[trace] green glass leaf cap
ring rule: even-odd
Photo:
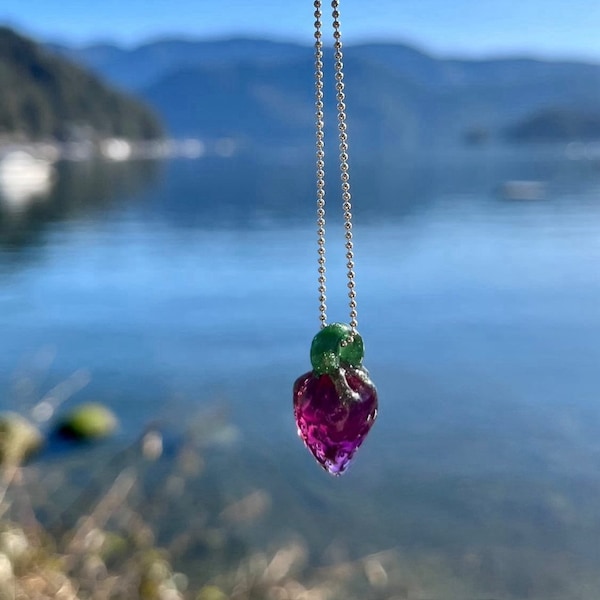
[[[352,329],[345,323],[332,323],[320,330],[313,339],[310,354],[311,362],[314,372],[319,375],[336,373],[339,368],[345,366],[360,367],[364,356],[364,346],[362,337],[357,333],[352,337]],[[341,342],[348,342],[346,346]]]

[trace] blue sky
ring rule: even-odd
[[[495,0],[342,0],[342,16],[345,39],[349,42],[381,39],[408,42],[437,54],[481,56],[518,53],[542,56],[583,58],[600,61],[600,0]],[[94,2],[82,0],[1,0],[0,21],[14,26],[38,38],[79,43],[101,40],[110,40],[130,45],[168,35],[184,35],[188,37],[219,37],[237,34],[312,42],[312,0],[105,0]]]

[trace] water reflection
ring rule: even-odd
[[[24,207],[34,200],[46,197],[49,193],[54,182],[55,171],[51,161],[44,158],[37,158],[25,151],[11,151],[0,158],[0,198],[7,211],[21,212]]]
[[[126,162],[98,161],[48,163],[36,162],[34,170],[29,162],[25,167],[26,171],[18,181],[13,173],[0,188],[0,247],[13,250],[40,243],[43,239],[43,234],[49,224],[76,218],[84,218],[88,215],[105,211],[111,207],[131,201],[142,191],[156,184],[161,172],[160,162],[147,160]]]
[[[503,201],[503,188],[515,181],[525,181],[544,189],[544,197],[552,201],[564,197],[564,191],[582,193],[598,183],[599,173],[594,163],[566,161],[560,148],[543,154],[528,152],[520,154],[503,149],[487,149],[483,151],[461,151],[433,159],[421,156],[400,155],[381,161],[360,160],[353,167],[352,191],[355,200],[354,211],[362,225],[398,221],[439,208],[440,202],[446,202],[450,209],[452,201],[473,198],[475,203]],[[153,208],[168,223],[178,227],[203,229],[302,226],[313,221],[315,190],[313,164],[305,158],[301,161],[268,162],[257,157],[231,160],[175,161],[168,164],[160,195],[152,194]],[[341,221],[338,175],[334,168],[328,173],[327,186],[328,218],[333,224]]]
[[[144,217],[150,209],[154,215],[177,227],[206,229],[270,227],[285,224],[303,226],[313,219],[314,189],[314,166],[310,161],[272,162],[255,158],[225,160],[217,159],[160,161],[102,161],[62,162],[49,167],[46,175],[27,180],[28,186],[0,187],[0,244],[15,248],[33,241],[45,223],[83,217],[90,212],[122,207],[146,189]],[[502,149],[466,152],[464,150],[433,160],[404,155],[373,162],[364,159],[355,165],[352,187],[355,200],[354,211],[362,224],[385,222],[427,212],[441,201],[472,197],[502,200],[504,190],[518,181],[540,189],[552,200],[560,196],[565,188],[571,192],[588,188],[598,180],[598,170],[588,162],[565,161],[560,149],[545,156],[534,153],[520,156]],[[335,223],[340,221],[338,176],[333,170],[329,175],[327,190],[329,205],[328,218]]]

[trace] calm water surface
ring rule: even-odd
[[[67,394],[63,407],[94,397],[116,408],[123,425],[117,445],[136,438],[148,422],[159,418],[176,429],[205,406],[225,405],[238,434],[230,464],[225,463],[223,478],[233,486],[237,476],[269,487],[274,503],[268,527],[276,531],[298,524],[306,533],[315,565],[336,559],[334,549],[351,558],[395,547],[428,598],[443,587],[448,597],[548,598],[599,598],[600,590],[600,168],[592,163],[568,161],[557,155],[488,153],[428,161],[357,164],[354,173],[359,316],[367,350],[365,362],[380,390],[380,418],[347,477],[333,481],[316,467],[297,439],[291,415],[291,383],[308,368],[308,347],[318,325],[312,165],[270,164],[238,159],[153,164],[63,165],[51,196],[16,208],[5,203],[0,220],[0,403],[3,408],[30,410],[42,396],[77,372],[89,382],[81,391]],[[329,315],[333,320],[346,320],[344,266],[339,216],[331,217],[329,236]],[[501,182],[518,179],[546,181],[546,199],[528,202],[503,200],[497,192]]]

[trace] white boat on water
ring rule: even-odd
[[[55,171],[52,162],[46,159],[36,157],[24,150],[13,150],[0,157],[0,197],[6,203],[16,208],[28,203],[32,198],[48,195],[54,181]]]
[[[519,200],[526,201],[543,200],[546,198],[547,188],[546,183],[542,181],[531,180],[510,180],[503,183],[500,187],[500,193],[503,198],[509,200]]]

